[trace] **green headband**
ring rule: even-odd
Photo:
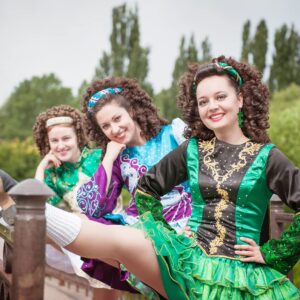
[[[243,81],[241,77],[237,71],[231,66],[224,62],[214,62],[214,65],[215,63],[217,67],[221,68],[226,72],[233,78],[234,78],[238,85],[241,86],[243,83]]]
[[[217,67],[222,69],[236,81],[239,86],[242,86],[243,82],[243,80],[242,78],[236,70],[231,66],[224,62],[214,62],[213,64],[217,66]],[[193,87],[193,91],[196,95],[196,87],[197,89],[196,82],[197,74],[196,74],[194,79],[192,89]]]

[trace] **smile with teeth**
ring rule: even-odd
[[[120,132],[117,136],[116,134],[116,138],[118,138],[119,139],[124,137],[125,135],[125,131]]]
[[[223,113],[219,113],[217,114],[213,114],[209,116],[209,120],[210,119],[214,122],[220,121],[223,117],[224,115]]]

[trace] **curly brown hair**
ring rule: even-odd
[[[33,127],[34,136],[35,142],[39,151],[41,156],[45,156],[50,150],[50,148],[48,136],[48,132],[50,127],[46,128],[46,121],[51,118],[63,116],[67,116],[72,118],[73,122],[70,126],[74,127],[78,142],[78,146],[81,151],[87,145],[87,141],[85,133],[83,119],[81,113],[76,109],[70,106],[66,105],[55,106],[50,108],[44,112],[41,113],[37,116],[36,121]]]
[[[212,60],[212,63],[199,65],[200,64],[192,64],[188,66],[188,70],[181,78],[179,82],[179,88],[180,92],[178,98],[178,105],[182,112],[183,119],[187,122],[188,126],[185,132],[185,138],[196,137],[204,140],[208,140],[214,137],[214,132],[206,127],[200,119],[197,107],[198,107],[195,90],[200,81],[207,77],[215,75],[227,76],[237,92],[241,94],[243,98],[243,106],[242,111],[244,116],[244,120],[242,130],[244,134],[254,142],[265,143],[270,141],[267,132],[269,126],[268,119],[269,97],[269,90],[262,82],[262,75],[251,65],[237,61],[230,57],[221,56]],[[234,68],[242,78],[243,83],[240,87],[232,76],[231,76],[222,68],[217,66],[216,62],[223,62]]]
[[[161,128],[161,126],[169,123],[164,119],[159,117],[156,107],[154,106],[150,97],[138,84],[135,80],[121,77],[113,77],[100,80],[100,79],[94,81],[87,89],[82,104],[82,110],[85,116],[88,138],[98,146],[105,150],[109,140],[102,131],[96,121],[95,114],[105,105],[114,101],[121,107],[125,108],[129,112],[131,113],[133,120],[137,122],[141,129],[141,133],[147,140],[157,135]],[[119,87],[124,90],[118,94],[110,94],[106,95],[93,107],[93,111],[92,113],[87,110],[87,104],[93,94],[99,91],[110,87],[113,88]]]

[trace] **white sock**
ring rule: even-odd
[[[46,218],[46,228],[48,237],[60,246],[64,247],[74,241],[78,235],[81,228],[81,220],[78,216],[74,214],[55,207],[47,203],[46,204],[46,208],[45,212]]]

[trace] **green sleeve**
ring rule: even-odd
[[[279,240],[272,239],[260,247],[261,253],[263,254],[266,264],[284,274],[288,273],[298,261],[300,257],[300,214],[296,214],[294,217],[292,222],[288,228],[283,232]]]
[[[57,195],[57,190],[54,182],[53,179],[54,174],[53,173],[50,168],[49,170],[45,170],[45,176],[44,180],[45,184],[51,188],[56,194],[56,195],[50,197],[47,201],[48,203],[54,206],[57,206],[62,200],[62,198]]]

